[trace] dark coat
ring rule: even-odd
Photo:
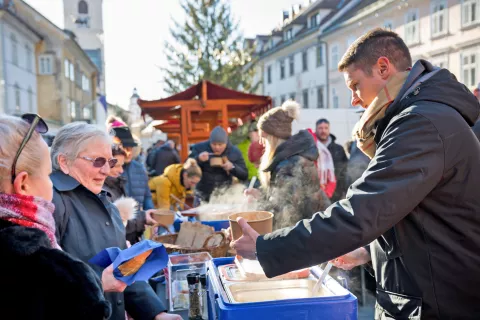
[[[54,171],[51,176],[54,188],[53,199],[55,206],[54,216],[56,224],[56,235],[60,246],[68,253],[86,263],[99,252],[110,247],[126,248],[125,231],[117,208],[108,200],[104,191],[97,196],[81,185],[76,180],[60,171]],[[136,282],[130,286],[122,293],[105,293],[105,297],[111,302],[113,311],[111,319],[116,320],[125,320],[125,308],[135,320],[151,320],[158,314],[167,310],[147,282]],[[104,268],[89,264],[100,277]]]
[[[358,248],[370,244],[371,256],[377,283],[376,319],[480,319],[480,306],[478,302],[480,283],[480,198],[477,191],[480,181],[480,144],[471,129],[480,113],[480,107],[474,96],[447,69],[436,69],[428,62],[421,60],[415,64],[399,94],[377,126],[375,138],[377,150],[364,175],[351,186],[346,199],[331,205],[326,211],[314,215],[313,220],[304,220],[291,229],[278,231],[257,239],[257,254],[264,271],[270,277],[330,260]]]
[[[350,146],[350,157],[348,160],[346,173],[347,185],[349,185],[356,181],[364,173],[370,162],[369,157],[362,152],[358,147],[356,141],[353,141]]]
[[[190,157],[196,159],[202,170],[202,178],[195,188],[197,196],[202,200],[208,202],[213,191],[213,190],[217,188],[231,185],[233,180],[233,176],[237,177],[240,181],[244,181],[248,179],[248,173],[244,159],[240,150],[229,142],[224,152],[221,156],[226,156],[231,163],[236,167],[231,170],[229,175],[223,168],[209,166],[210,165],[209,161],[204,162],[198,161],[198,156],[203,152],[213,153],[209,140],[198,144],[197,144],[192,147]]]
[[[327,147],[331,154],[334,163],[334,167],[335,175],[337,182],[336,188],[331,200],[336,201],[343,199],[349,186],[347,182],[347,169],[348,159],[346,155],[345,151],[343,147],[336,143],[336,137],[331,134],[331,143]]]
[[[41,320],[86,319],[99,320],[108,319],[111,313],[110,303],[105,300],[100,280],[93,270],[87,265],[61,250],[53,249],[47,236],[43,231],[13,224],[4,220],[0,220],[0,250],[2,262],[0,266],[0,280],[2,291],[0,314],[0,319],[16,319],[21,320],[36,319]]]
[[[480,120],[476,122],[472,128],[472,129],[474,133],[474,134],[478,137],[476,138],[480,140]]]
[[[318,158],[319,154],[313,138],[307,130],[302,130],[278,146],[275,152],[270,165],[265,171],[271,173],[270,185],[267,189],[267,193],[260,206],[262,210],[271,211],[275,214],[274,219],[274,230],[294,225],[298,220],[311,218],[312,214],[317,211],[324,210],[330,205],[330,201],[321,188],[315,162]]]
[[[146,220],[146,215],[144,210],[140,210],[135,213],[135,218],[128,220],[126,227],[126,238],[132,245],[139,242],[145,230]],[[121,176],[117,178],[107,177],[104,184],[103,189],[107,192],[106,195],[109,201],[113,203],[118,199],[122,197],[127,197],[125,188],[126,182],[125,177]]]
[[[152,175],[158,176],[163,174],[165,169],[169,166],[173,164],[180,164],[180,158],[177,152],[167,144],[164,144],[154,150],[155,154],[153,157],[153,161],[151,166],[156,172]]]
[[[139,204],[141,210],[148,210],[154,208],[152,198],[148,184],[148,178],[145,167],[140,163],[134,160],[124,165],[124,171],[122,175],[126,180],[125,188],[127,196],[134,198]]]

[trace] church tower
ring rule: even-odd
[[[76,35],[78,43],[94,63],[99,71],[98,81],[97,85],[99,94],[105,95],[105,74],[104,51],[104,46],[103,41],[104,37],[103,22],[103,0],[63,0],[64,6],[64,23],[65,29],[72,31]]]

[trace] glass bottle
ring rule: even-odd
[[[199,287],[199,273],[192,273],[187,275],[187,280],[189,287],[189,320],[202,320],[201,313],[201,307]]]
[[[201,286],[200,293],[202,309],[202,319],[207,320],[208,318],[208,306],[207,297],[206,276],[205,274],[201,274],[199,278]]]

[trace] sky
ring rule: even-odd
[[[151,100],[166,97],[163,92],[162,75],[158,66],[166,66],[166,60],[163,53],[164,41],[170,39],[169,28],[172,24],[172,17],[179,21],[184,17],[179,0],[103,0],[104,37],[107,101],[127,108],[133,88],[137,88],[139,94],[142,99]],[[294,4],[306,2],[302,0],[229,0],[231,5],[234,17],[239,20],[241,30],[245,37],[254,37],[258,34],[269,34],[272,29],[281,22],[281,10],[286,10]],[[63,1],[77,1],[75,0],[24,0],[62,29],[64,25],[63,8]]]

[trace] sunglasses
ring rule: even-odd
[[[93,166],[96,168],[101,168],[108,162],[110,168],[114,168],[118,161],[118,159],[114,158],[112,158],[108,160],[106,158],[102,157],[93,158],[85,157],[79,157],[82,159],[92,162]]]
[[[16,177],[16,165],[19,157],[21,153],[32,136],[34,131],[40,134],[44,134],[48,132],[48,127],[44,120],[40,116],[36,114],[24,114],[20,118],[30,124],[30,127],[27,133],[23,139],[13,161],[11,173],[11,179],[12,185]]]

